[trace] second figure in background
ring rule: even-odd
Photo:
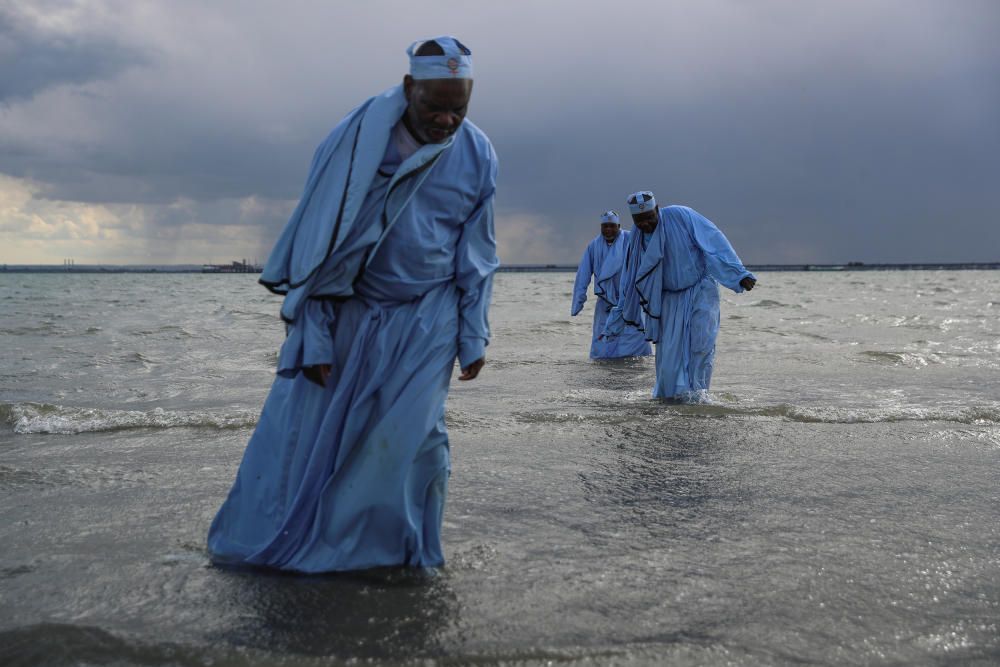
[[[579,264],[574,287],[571,315],[575,316],[580,313],[587,299],[587,292],[593,276],[594,282],[594,294],[598,297],[595,305],[590,355],[592,359],[644,356],[652,354],[651,346],[641,331],[632,326],[625,327],[621,334],[613,339],[601,338],[608,315],[619,299],[619,280],[628,245],[630,232],[621,228],[619,216],[616,211],[610,210],[601,215],[601,231],[586,247]]]

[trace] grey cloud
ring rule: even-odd
[[[528,129],[503,150],[504,133],[493,133],[503,163],[501,196],[506,206],[543,212],[577,248],[597,232],[596,216],[607,206],[623,207],[625,194],[639,188],[656,189],[662,200],[690,204],[718,222],[747,261],[836,261],[995,260],[1000,241],[1000,193],[988,184],[1000,177],[1000,135],[994,117],[1000,116],[1000,49],[986,34],[995,10],[981,5],[982,15],[968,12],[962,17],[936,12],[942,21],[964,22],[961,31],[952,25],[950,39],[922,42],[925,33],[934,34],[933,15],[906,30],[877,24],[853,34],[849,55],[838,54],[837,25],[827,44],[815,43],[809,53],[788,52],[785,66],[766,52],[783,52],[782,36],[756,33],[762,44],[745,52],[767,61],[770,69],[747,71],[745,78],[665,86],[650,68],[645,91],[618,87],[613,76],[602,80],[603,96],[591,95],[581,107],[568,102],[560,123]],[[713,47],[698,62],[706,73],[735,65],[730,61],[712,66]],[[558,261],[575,261],[575,251],[554,249]],[[499,113],[483,122],[490,127],[504,124]],[[688,45],[681,43],[675,51],[681,59]],[[891,64],[879,59],[893,51]],[[880,34],[884,43],[868,42]]]
[[[144,65],[150,61],[150,54],[101,35],[63,33],[44,30],[12,9],[0,7],[0,103],[29,99],[41,92],[56,86],[68,84],[80,84],[112,78],[129,68]]]
[[[493,140],[501,159],[498,207],[509,262],[535,260],[547,252],[552,261],[572,262],[597,228],[596,216],[607,207],[624,208],[624,196],[636,188],[654,188],[661,200],[690,204],[720,224],[746,261],[993,260],[1000,243],[1000,125],[1000,45],[995,38],[1000,10],[995,2],[882,2],[622,2],[613,6],[560,2],[477,4],[455,12],[453,3],[431,2],[425,17],[387,23],[387,5],[289,4],[280,10],[265,3],[170,3],[170,19],[136,20],[127,42],[105,47],[105,70],[80,92],[36,87],[33,100],[12,100],[0,132],[0,171],[43,183],[42,197],[77,201],[135,203],[156,209],[145,224],[172,229],[192,220],[233,224],[231,201],[247,197],[281,203],[298,197],[313,148],[348,109],[399,79],[404,65],[402,51],[410,40],[448,30],[461,36],[476,54],[477,79],[471,117]],[[252,224],[268,244],[288,214],[276,206]],[[135,43],[155,44],[155,61],[135,50]],[[450,16],[445,30],[435,24],[437,14]],[[180,199],[198,206],[166,207]],[[535,234],[530,246],[515,238]]]

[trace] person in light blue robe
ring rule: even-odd
[[[411,69],[402,84],[368,100],[344,118],[316,151],[302,198],[268,259],[260,282],[284,298],[280,311],[288,334],[279,354],[277,374],[229,494],[210,527],[207,544],[214,563],[259,566],[309,573],[397,566],[434,567],[444,563],[440,534],[451,461],[443,411],[456,356],[462,371],[459,380],[472,380],[484,365],[489,333],[487,313],[497,263],[493,212],[497,158],[486,135],[464,117],[472,89],[470,52],[453,37],[440,37],[409,48]]]
[[[657,207],[653,193],[645,191],[630,195],[628,203],[636,228],[628,246],[620,284],[621,297],[609,315],[603,335],[615,338],[630,324],[644,328],[646,338],[656,344],[656,380],[653,397],[682,400],[701,400],[710,387],[715,355],[715,343],[720,324],[719,283],[738,293],[754,288],[757,279],[743,264],[725,236],[712,222],[692,209],[684,206]]]
[[[621,228],[619,216],[616,211],[610,210],[601,215],[601,233],[589,242],[579,263],[574,286],[571,316],[576,316],[583,310],[592,276],[594,280],[594,293],[598,297],[594,310],[590,359],[615,358],[650,355],[653,351],[640,330],[627,326],[620,336],[613,338],[606,338],[602,336],[607,316],[618,300],[618,284],[630,232]]]

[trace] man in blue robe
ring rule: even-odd
[[[653,397],[698,401],[710,388],[720,316],[718,283],[738,293],[754,288],[757,279],[745,267],[724,235],[713,223],[692,209],[682,206],[657,207],[653,193],[644,191],[629,196],[628,203],[636,229],[628,246],[620,285],[621,297],[609,316],[604,331],[604,336],[617,337],[630,324],[644,328],[646,338],[656,344],[656,381]]]
[[[586,247],[579,264],[574,287],[571,317],[580,313],[587,299],[587,293],[592,277],[594,278],[594,292],[598,299],[595,303],[590,354],[591,359],[645,356],[652,354],[651,347],[640,331],[628,325],[620,336],[608,339],[601,336],[608,314],[617,303],[619,278],[624,261],[630,232],[621,228],[619,215],[616,211],[610,210],[601,215],[601,231]]]
[[[260,282],[285,298],[280,311],[288,333],[279,355],[277,375],[230,492],[210,528],[207,545],[216,563],[263,566],[301,572],[329,572],[385,566],[437,566],[443,563],[440,535],[450,464],[444,409],[455,358],[461,367],[460,380],[473,380],[483,367],[489,335],[487,313],[497,261],[492,211],[498,160],[486,135],[464,118],[472,89],[471,52],[454,37],[440,37],[409,47],[410,71],[401,84],[367,100],[340,122],[315,153],[303,196],[270,256]]]

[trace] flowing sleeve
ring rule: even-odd
[[[289,378],[293,377],[303,368],[322,364],[333,365],[334,350],[332,333],[335,316],[334,306],[331,301],[312,299],[308,299],[296,320],[286,324],[286,338],[280,349],[277,367],[277,374]]]
[[[643,331],[642,310],[636,283],[638,265],[641,258],[641,246],[642,232],[637,232],[630,235],[625,260],[620,274],[618,288],[619,300],[609,313],[603,332],[605,336],[614,337],[622,334],[627,323]]]
[[[685,209],[692,231],[692,235],[695,242],[704,253],[707,272],[721,284],[737,293],[745,291],[739,283],[743,278],[748,277],[754,278],[753,274],[747,270],[724,234],[711,221],[692,209]]]
[[[488,319],[488,309],[491,301],[493,276],[499,265],[496,250],[493,207],[497,169],[496,154],[489,147],[490,164],[487,180],[481,191],[481,198],[470,216],[465,222],[458,242],[456,260],[456,281],[460,293],[459,308],[459,337],[458,341],[459,363],[462,369],[484,357],[490,334]]]
[[[591,246],[589,243],[584,251],[579,264],[574,285],[573,296],[573,301],[571,309],[571,316],[577,315],[582,309],[587,299],[587,291],[589,287],[593,270],[593,266],[591,258]]]

